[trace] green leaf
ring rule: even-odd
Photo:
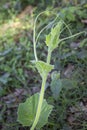
[[[2,95],[6,94],[6,92],[5,88],[4,88],[0,86],[0,96],[4,96]]]
[[[58,99],[60,92],[62,89],[62,84],[61,79],[54,78],[51,83],[51,90],[53,94],[53,96],[55,99],[56,101]]]
[[[46,45],[49,46],[51,38],[51,34],[47,34],[49,35],[46,35]]]
[[[80,59],[82,59],[87,58],[87,50],[85,49],[77,53],[77,57]]]
[[[46,77],[50,71],[54,68],[54,66],[46,63],[42,61],[39,61],[35,62],[36,67],[42,78]]]
[[[5,56],[11,52],[12,52],[13,48],[8,48],[10,49],[3,51],[5,52],[0,53],[0,56]]]
[[[50,34],[46,35],[46,44],[51,51],[52,51],[57,47],[60,40],[59,39],[60,34],[62,25],[62,21],[59,21],[57,25],[53,28],[51,30]]]
[[[81,48],[85,46],[87,46],[87,38],[86,38],[81,42],[80,43],[79,47],[81,47]]]
[[[54,77],[51,82],[51,90],[53,94],[53,97],[57,100],[62,89],[63,87],[66,91],[67,90],[77,87],[77,81],[76,80],[66,79],[59,79],[56,77]]]
[[[3,74],[0,78],[0,83],[6,84],[8,81],[10,74],[8,73]]]
[[[51,75],[51,79],[60,79],[60,70],[59,72],[55,71],[53,71]]]
[[[37,125],[36,128],[40,129],[42,127],[46,124],[47,124],[48,120],[48,118],[53,108],[53,106],[48,104],[45,99],[44,99],[41,112],[39,120]]]
[[[62,88],[65,88],[67,90],[77,87],[77,81],[73,79],[61,79],[62,83]]]
[[[78,11],[79,8],[73,7],[69,7],[67,8],[68,7],[64,8],[65,9],[61,10],[60,15],[62,18],[62,19],[66,19],[67,20],[68,19],[70,21],[75,21],[76,17],[75,16],[75,12],[79,12]]]
[[[39,97],[39,94],[37,93],[35,94],[26,100],[26,102],[22,103],[19,104],[18,111],[18,121],[24,126],[31,126],[33,124],[35,117],[37,109]],[[41,111],[41,114],[38,122],[36,128],[40,129],[42,127],[47,123],[50,112],[51,113],[53,106],[52,105],[48,105],[48,104],[44,98]]]

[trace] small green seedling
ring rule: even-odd
[[[38,61],[36,50],[36,43],[41,33],[46,27],[40,31],[40,32],[37,37],[37,39],[35,39],[35,25],[34,28],[34,36],[33,34],[34,50],[35,60],[34,62],[35,66],[37,69],[42,79],[42,82],[41,89],[40,93],[37,93],[32,96],[25,101],[24,103],[20,103],[18,109],[18,121],[24,126],[31,126],[30,130],[34,130],[36,128],[38,130],[42,127],[48,122],[48,118],[53,108],[53,106],[48,104],[46,100],[44,99],[45,87],[46,82],[48,74],[54,67],[54,66],[50,64],[51,56],[51,55],[55,48],[57,48],[59,43],[62,41],[75,36],[79,34],[79,33],[75,35],[71,35],[70,37],[62,39],[61,41],[60,39],[60,35],[62,31],[61,30],[64,22],[61,20],[60,20],[55,27],[51,29],[51,32],[47,35],[46,36],[46,40],[45,42],[48,48],[47,62],[46,60],[46,62],[39,60]],[[56,20],[55,18],[54,22]],[[37,20],[38,16],[36,19]],[[36,25],[36,20],[35,23]]]

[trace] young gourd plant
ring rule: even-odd
[[[67,38],[60,39],[60,35],[62,31],[61,32],[63,25],[64,24],[65,24],[63,20],[61,20],[55,25],[56,26],[52,28],[50,33],[47,35],[46,36],[46,42],[45,40],[46,45],[48,48],[48,53],[46,62],[39,60],[38,61],[36,50],[36,44],[38,39],[40,35],[43,31],[43,30],[47,28],[48,25],[41,30],[36,39],[35,36],[35,28],[37,19],[43,12],[39,14],[36,18],[34,25],[33,44],[34,42],[34,51],[35,59],[34,64],[38,71],[42,79],[42,83],[40,93],[37,93],[28,98],[24,103],[20,103],[18,109],[18,121],[24,126],[31,126],[30,130],[34,130],[35,129],[39,130],[40,129],[48,122],[48,118],[53,108],[53,106],[48,104],[46,100],[47,99],[44,99],[45,88],[46,82],[48,75],[48,74],[54,67],[54,66],[50,64],[51,59],[51,55],[55,48],[57,48],[60,42],[69,38],[71,38],[80,34],[81,33],[74,34],[76,35],[72,35],[69,37],[65,37]],[[59,16],[57,16],[51,24],[55,22],[58,17]],[[68,29],[70,31],[68,27],[66,26]]]

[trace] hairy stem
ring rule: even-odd
[[[38,39],[43,31],[48,27],[54,23],[57,19],[59,16],[57,15],[55,19],[43,28],[38,34],[36,40],[36,44],[38,40]]]
[[[44,77],[42,80],[41,92],[40,93],[39,101],[38,105],[35,119],[32,126],[30,130],[34,130],[38,122],[41,112],[41,110],[43,102],[44,96],[45,86],[47,77],[47,75],[45,79]]]
[[[33,40],[34,50],[35,60],[37,61],[38,60],[37,56],[36,47],[36,24],[38,17],[42,14],[46,12],[47,11],[44,11],[42,12],[38,15],[37,16],[34,23],[33,36]]]
[[[78,33],[77,33],[68,37],[66,37],[60,40],[60,42],[61,42],[68,39],[72,38],[79,35],[83,33],[85,33],[85,31],[82,32]]]
[[[37,56],[36,47],[36,23],[39,16],[45,12],[46,11],[41,12],[36,18],[34,24],[33,34],[33,38],[34,50],[35,60],[37,61],[38,60]]]
[[[50,49],[48,49],[48,54],[47,59],[47,63],[50,64],[51,54],[52,53]]]
[[[46,76],[42,78],[42,84],[40,94],[38,105],[36,114],[35,119],[32,126],[30,130],[34,130],[38,122],[41,112],[41,110],[43,102],[44,96],[45,86],[47,78],[47,76]],[[48,49],[47,63],[50,64],[51,54],[52,52]]]

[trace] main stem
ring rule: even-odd
[[[47,63],[50,64],[51,54],[52,53],[50,49],[48,47],[48,54],[47,59]]]
[[[46,76],[42,78],[42,84],[40,94],[38,105],[36,114],[35,119],[31,128],[30,129],[30,130],[34,130],[38,122],[41,112],[41,110],[43,102],[44,96],[45,86],[47,78],[47,76]],[[50,64],[51,54],[52,52],[48,49],[47,63]]]
[[[37,57],[36,49],[36,45],[35,34],[35,25],[34,25],[33,38],[34,49],[34,53],[36,61],[38,60]]]
[[[47,77],[45,78],[43,78],[42,81],[41,91],[40,94],[39,101],[38,105],[35,119],[33,124],[30,130],[34,130],[38,122],[40,115],[43,102],[44,96],[45,86]]]

